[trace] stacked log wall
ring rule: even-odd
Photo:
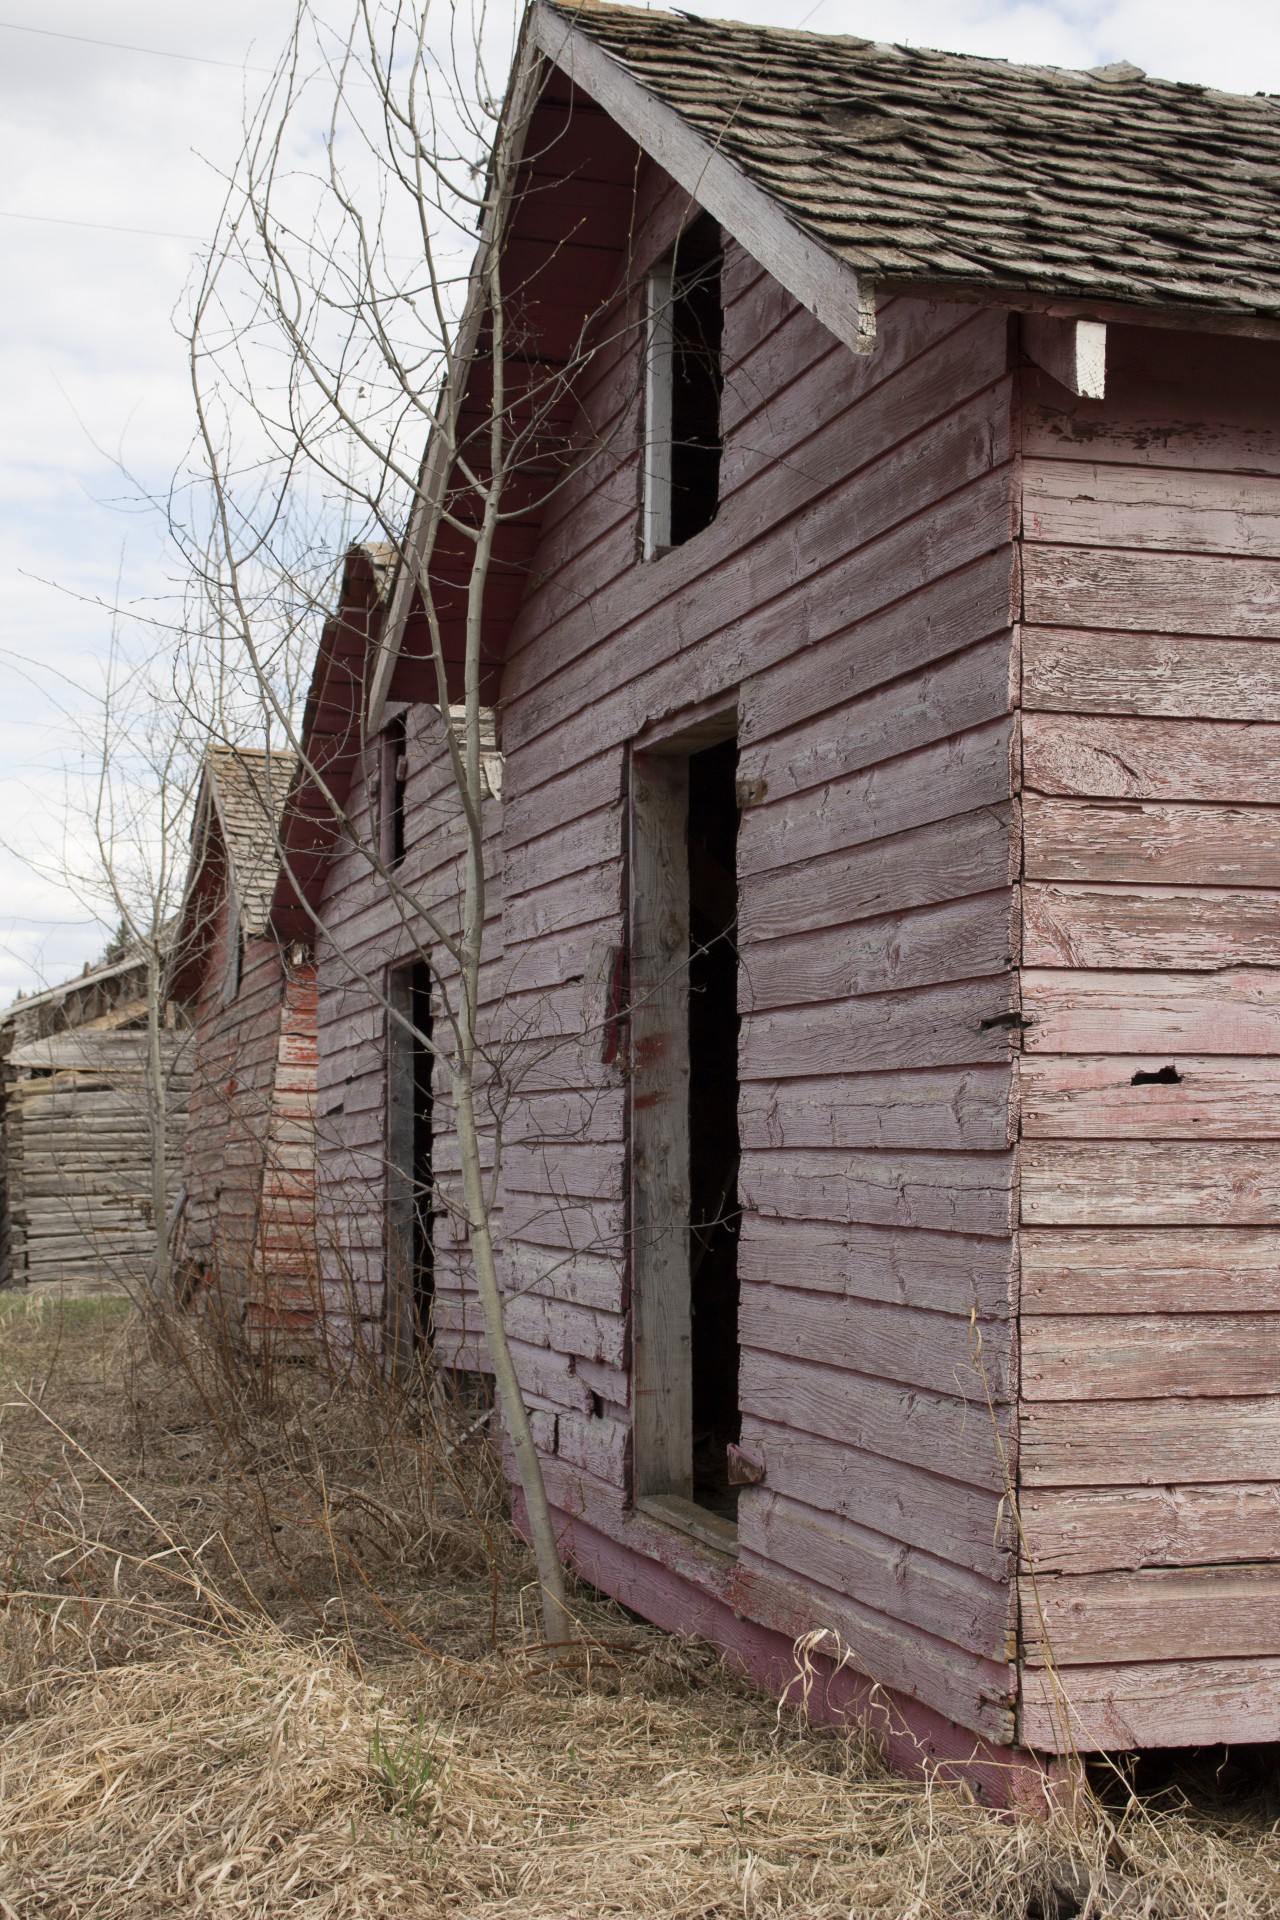
[[[152,1135],[145,1081],[147,1035],[128,1028],[114,1031],[71,1030],[13,1047],[4,1116],[10,1244],[10,1285],[144,1294],[155,1268],[151,1159]],[[166,1153],[170,1194],[177,1190],[189,1079],[190,1036],[180,1029],[162,1035],[168,1103]]]
[[[431,708],[415,705],[407,713],[406,852],[390,888],[368,855],[378,844],[375,740],[357,770],[345,807],[351,831],[339,841],[328,863],[318,914],[317,1224],[321,1265],[331,1321],[378,1351],[404,1277],[388,1271],[388,1169],[389,973],[425,955],[440,972],[445,996],[456,992],[456,972],[418,907],[456,932],[464,877],[465,830],[450,765]],[[456,1134],[450,1119],[447,1071],[437,1064],[434,1080],[433,1169],[440,1192],[436,1204],[433,1330],[442,1363],[467,1371],[488,1369],[465,1243]],[[496,754],[484,756],[491,797],[486,804],[486,922],[480,1020],[483,1045],[494,1031],[501,935],[501,772]],[[440,990],[432,994],[436,1036],[448,1042]],[[479,1062],[480,1105],[483,1117],[488,1067]],[[501,1244],[501,1209],[494,1210],[494,1235]],[[483,1127],[491,1170],[492,1126]]]
[[[503,1170],[518,1363],[536,1408],[553,1500],[596,1538],[598,1578],[659,1619],[698,1619],[692,1599],[672,1614],[671,1570],[763,1627],[834,1630],[866,1672],[1000,1742],[1013,1738],[1013,1607],[1005,1479],[1014,1447],[1012,1052],[1016,1027],[1017,859],[1013,650],[1019,490],[1006,316],[913,300],[881,301],[875,353],[855,359],[735,246],[725,264],[725,445],[720,509],[711,528],[654,562],[637,561],[640,307],[634,278],[602,323],[603,348],[582,394],[586,450],[545,525],[503,681],[507,1009],[525,1022],[529,1058]],[[740,838],[742,1446],[765,1465],[764,1485],[743,1491],[736,1565],[630,1508],[630,1351],[625,1064],[601,1044],[611,958],[625,942],[624,805],[628,744],[656,721],[716,703],[738,706],[741,776],[764,796],[743,815]],[[688,205],[650,171],[635,273],[669,246]]]
[[[1024,373],[1023,904],[1021,1508],[1026,1540],[1021,1609],[1026,1668],[1021,1734],[1031,1747],[1127,1747],[1270,1739],[1280,1732],[1280,1029],[1280,393],[1275,345],[1112,327],[1106,400],[1080,403],[1033,370]]]

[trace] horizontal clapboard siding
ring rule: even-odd
[[[629,1424],[626,1075],[603,1042],[611,958],[624,937],[627,747],[648,725],[700,702],[737,705],[740,779],[752,792],[739,832],[742,1447],[765,1464],[764,1487],[743,1492],[735,1607],[749,1619],[771,1621],[775,1586],[808,1594],[806,1625],[843,1621],[876,1676],[1003,1740],[1012,1736],[1012,1545],[1001,1460],[1013,1448],[1013,1106],[1020,839],[1016,809],[1016,469],[1006,328],[996,316],[923,302],[883,302],[875,354],[855,359],[733,246],[725,265],[725,445],[720,512],[704,533],[652,563],[636,564],[637,364],[586,389],[592,445],[545,524],[503,676],[506,1022],[523,1076],[508,1123],[502,1202],[511,1278],[527,1288],[528,1324],[564,1364],[539,1376],[559,1502],[620,1540],[643,1537],[627,1510],[627,1453],[608,1438]],[[649,173],[639,199],[647,229],[640,256],[660,251],[684,207]]]
[[[1032,1745],[1089,1747],[1276,1738],[1280,1723],[1280,1333],[1280,459],[1280,408],[1257,392],[1244,428],[1206,345],[1118,330],[1106,401],[1063,411],[1039,376],[1028,375],[1024,418],[1022,695],[1023,959],[1019,1098],[1021,1250],[1022,1737]],[[1170,401],[1169,368],[1177,367],[1179,402],[1155,452],[1150,426]]]
[[[346,805],[353,831],[339,842],[325,872],[318,942],[317,1235],[328,1317],[378,1353],[401,1275],[388,1270],[388,1053],[387,971],[426,952],[443,975],[445,994],[456,988],[449,960],[422,915],[429,914],[447,931],[456,930],[459,916],[460,858],[466,841],[446,755],[429,708],[412,707],[407,724],[406,849],[395,896],[381,881],[367,850],[377,846],[376,799],[370,783],[376,749],[358,767]],[[437,1179],[434,1319],[437,1353],[445,1364],[481,1369],[488,1363],[463,1230],[458,1156],[445,1070],[437,1065],[434,1085],[433,1171]],[[501,803],[496,791],[485,808],[487,912],[479,1020],[486,1035],[494,1029],[493,1011],[501,992]],[[487,1082],[483,1063],[477,1072],[482,1112]],[[496,763],[488,762],[495,789],[501,784]],[[485,1157],[492,1159],[491,1129],[486,1129]],[[495,1239],[501,1246],[501,1215],[494,1217]],[[443,1030],[441,1004],[434,1013]]]

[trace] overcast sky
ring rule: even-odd
[[[188,395],[181,344],[172,323],[201,240],[213,230],[222,193],[218,170],[235,162],[245,94],[259,88],[293,17],[291,0],[191,0],[179,8],[149,0],[0,0],[0,575],[0,839],[33,850],[53,848],[68,733],[57,702],[74,702],[106,645],[118,577],[130,599],[165,591],[160,530],[129,498],[113,462],[120,458],[147,486],[161,491],[189,441]],[[1261,0],[1024,0],[739,0],[695,9],[708,14],[1084,68],[1124,57],[1163,77],[1280,93],[1280,4]],[[57,981],[100,952],[105,932],[65,890],[0,852],[0,1005],[17,991]],[[319,11],[337,23],[347,12],[340,0],[322,0]],[[83,37],[126,44],[127,49],[85,44]]]

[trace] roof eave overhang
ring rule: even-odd
[[[636,78],[629,69],[553,8],[535,0],[526,19],[508,98],[507,122],[513,139],[520,140],[548,61],[594,101],[702,207],[831,331],[857,353],[870,353],[875,342],[875,303],[873,287],[795,223],[775,199],[748,179],[739,167]],[[430,536],[449,469],[447,437],[436,430],[431,436],[401,564],[398,570],[370,692],[369,727],[376,731],[387,701],[416,586],[430,560]],[[480,263],[505,218],[506,206],[495,206],[478,252],[455,361],[465,376],[481,321]]]
[[[767,191],[749,179],[740,166],[650,90],[624,64],[544,0],[533,0],[525,21],[508,97],[507,124],[520,123],[540,87],[543,64],[549,62],[591,98],[708,213],[834,335],[857,353],[871,353],[875,344],[876,292],[1001,307],[1014,311],[1280,340],[1280,319],[1233,309],[1068,297],[1032,289],[957,280],[868,275],[809,235]],[[369,691],[369,730],[380,726],[417,585],[431,560],[430,535],[450,465],[446,436],[432,432]],[[479,263],[505,218],[506,206],[498,206],[482,237],[454,360],[464,379],[482,317]]]

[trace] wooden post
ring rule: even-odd
[[[657,1493],[692,1497],[692,1399],[689,1238],[688,872],[687,859],[688,760],[647,754],[633,757],[631,822],[632,1242],[635,1394],[634,1445],[636,1497]]]

